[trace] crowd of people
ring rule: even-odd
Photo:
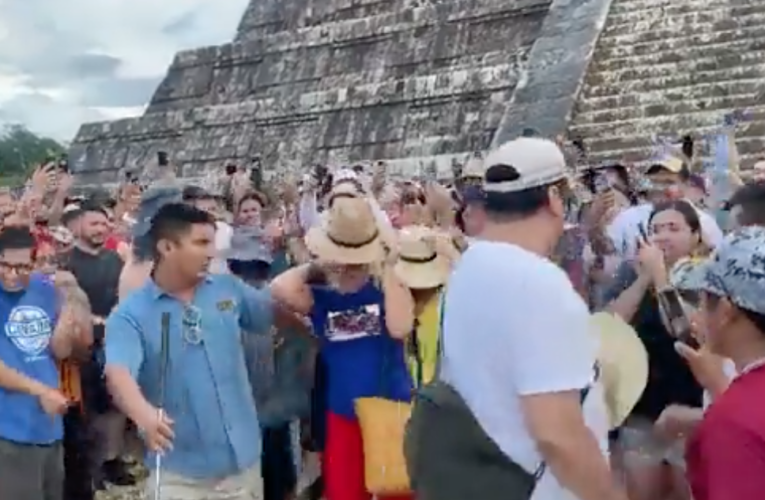
[[[37,167],[22,193],[0,192],[0,312],[5,326],[0,345],[0,500],[92,500],[103,490],[136,484],[130,464],[136,449],[149,477],[141,484],[148,498],[167,500],[288,500],[302,494],[313,500],[466,500],[760,500],[765,488],[765,409],[755,402],[765,388],[765,167],[759,163],[748,177],[739,172],[732,124],[728,120],[714,139],[713,168],[706,168],[693,141],[657,147],[646,163],[589,164],[583,142],[525,136],[464,160],[449,179],[387,177],[384,163],[315,167],[299,178],[280,178],[264,186],[260,176],[234,164],[194,185],[176,177],[170,164],[148,182],[130,174],[116,191],[72,196],[73,177],[52,163]],[[320,473],[300,492],[298,487],[307,457],[318,457]]]

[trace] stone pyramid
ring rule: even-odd
[[[117,182],[121,170],[142,170],[156,161],[157,151],[167,151],[183,177],[198,177],[231,161],[246,165],[259,156],[266,174],[307,169],[316,163],[336,164],[385,159],[392,173],[450,175],[452,162],[462,162],[474,152],[509,139],[528,127],[547,135],[571,132],[586,139],[595,158],[607,159],[629,153],[646,155],[652,134],[707,130],[718,123],[725,111],[753,106],[751,121],[743,125],[740,143],[745,162],[761,148],[765,114],[756,104],[765,73],[762,55],[765,45],[765,4],[749,0],[373,0],[251,0],[232,43],[178,53],[142,117],[83,125],[72,144],[69,161],[85,185]]]

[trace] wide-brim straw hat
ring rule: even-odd
[[[426,226],[407,226],[400,230],[398,236],[398,259],[394,267],[395,273],[405,286],[411,289],[429,289],[436,288],[446,283],[450,272],[450,262],[447,257],[438,253],[435,241],[439,236],[435,230]]]
[[[619,427],[630,414],[644,392],[648,379],[648,353],[634,329],[619,317],[604,311],[591,315],[590,325],[591,333],[596,336],[599,344],[598,359],[600,370],[600,378],[603,388],[611,429]]]
[[[370,204],[365,198],[352,196],[336,196],[321,218],[320,224],[310,229],[305,236],[306,247],[311,254],[321,261],[339,264],[355,265],[370,264],[383,261],[386,255],[378,224]]]
[[[361,198],[365,196],[364,192],[358,188],[355,182],[351,181],[343,181],[334,185],[330,191],[326,196],[326,203],[329,207],[336,198]]]

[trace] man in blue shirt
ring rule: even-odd
[[[59,314],[58,300],[53,284],[42,276],[34,274],[33,250],[36,242],[27,227],[7,227],[0,232],[0,315],[3,325],[0,342],[0,500],[60,500],[63,495],[63,451],[61,442],[63,437],[62,415],[70,404],[59,390],[59,376],[55,360],[68,358],[75,340],[72,329],[61,327],[71,324],[66,320],[58,322]],[[61,311],[61,316],[68,315],[72,311]]]
[[[214,255],[215,222],[207,213],[188,205],[174,203],[163,206],[152,219],[149,235],[154,249],[152,279],[125,298],[107,319],[105,340],[107,383],[116,404],[140,429],[152,454],[162,453],[161,487],[163,500],[177,500],[202,497],[206,499],[250,500],[262,498],[262,480],[259,467],[261,448],[260,426],[247,375],[242,346],[243,335],[268,333],[272,324],[272,305],[268,292],[249,287],[232,275],[208,275],[207,270]],[[156,480],[154,475],[148,482],[149,494],[153,494]],[[169,330],[164,335],[162,331],[163,317],[168,317]],[[154,460],[147,462],[152,469]]]

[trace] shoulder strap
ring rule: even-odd
[[[437,343],[437,355],[434,379],[438,378],[440,374],[444,349],[443,345],[444,337],[444,319],[446,288],[444,287],[441,291],[439,306],[439,317]],[[534,472],[534,476],[535,482],[538,482],[545,473],[547,466],[546,462],[542,460]],[[583,406],[592,385],[589,385],[580,390],[580,404]],[[595,375],[595,382],[599,377],[599,366],[596,364],[593,368]]]
[[[446,288],[444,287],[440,290],[439,307],[439,316],[436,345],[437,347],[437,355],[435,364],[434,379],[435,380],[439,378],[441,370],[444,347],[443,348],[444,319]]]

